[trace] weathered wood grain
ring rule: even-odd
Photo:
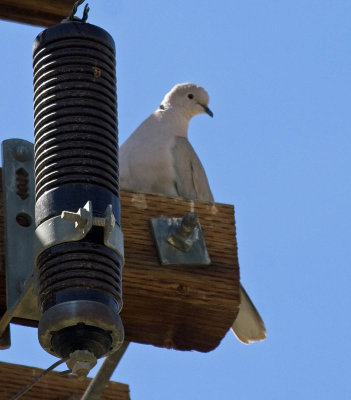
[[[121,314],[125,330],[127,340],[152,345],[180,350],[195,350],[205,352],[212,350],[218,345],[234,321],[239,308],[239,275],[233,206],[215,203],[194,202],[178,198],[169,198],[155,195],[121,191],[122,225],[125,241],[125,266],[123,272],[123,296],[124,306]],[[194,211],[198,214],[212,263],[208,266],[160,266],[150,227],[150,218],[155,217],[182,217],[189,211]],[[2,204],[0,199],[0,310],[6,307],[4,268],[3,225],[3,213]],[[19,320],[15,319],[11,322],[33,326],[33,321]]]
[[[0,19],[46,27],[57,24],[63,19],[67,17],[71,10],[75,0],[59,0],[61,1],[53,0],[0,0]]]
[[[79,400],[92,379],[89,378],[81,382],[75,376],[69,375],[63,376],[56,372],[49,372],[46,376],[41,379],[33,388],[20,398],[24,400]],[[42,369],[0,362],[0,399],[9,399],[24,387],[43,371]],[[110,381],[107,386],[101,398],[103,400],[130,400],[129,390],[129,386],[125,384]]]
[[[151,343],[157,346],[186,350],[209,351],[218,345],[235,319],[239,304],[238,267],[233,208],[227,205],[187,201],[179,198],[172,198],[121,191],[122,207],[122,226],[125,237],[126,266],[123,275],[124,307],[122,313],[127,339],[143,343]],[[158,262],[156,250],[150,230],[149,218],[162,216],[169,217],[182,217],[189,211],[194,211],[198,214],[212,262],[211,266],[161,266]]]

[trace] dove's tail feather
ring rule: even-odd
[[[246,344],[257,341],[263,341],[266,337],[266,330],[265,325],[257,310],[247,294],[244,288],[240,284],[240,288],[241,302],[240,309],[238,315],[231,328],[238,339],[242,342]]]

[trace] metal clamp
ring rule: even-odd
[[[92,202],[88,201],[83,208],[79,208],[77,212],[63,211],[60,216],[54,217],[42,223],[35,231],[35,257],[48,248],[61,243],[73,241],[78,241],[82,239],[86,236],[93,226],[104,227],[104,244],[115,251],[121,258],[124,265],[124,247],[123,234],[121,228],[117,223],[113,213],[111,204],[106,208],[105,217],[93,217]]]

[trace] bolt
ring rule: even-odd
[[[67,211],[62,211],[61,216],[61,218],[65,219],[69,221],[75,222],[75,227],[79,229],[83,229],[87,222],[87,219],[83,217],[78,213],[71,212]]]
[[[106,219],[102,217],[93,217],[93,224],[94,226],[105,227],[106,223]]]
[[[189,212],[183,217],[179,231],[178,230],[179,234],[185,238],[189,237],[194,230],[197,223],[198,223],[198,219],[197,214],[193,212]]]
[[[182,219],[181,223],[177,227],[173,227],[170,234],[167,239],[168,243],[180,250],[184,252],[188,251],[196,240],[196,235],[194,235],[195,229],[198,222],[198,218],[196,213],[188,212]]]
[[[73,374],[77,376],[79,380],[84,380],[90,371],[96,364],[96,358],[93,353],[92,353],[87,350],[77,350],[70,354],[70,358],[66,363],[69,369],[71,369]]]
[[[77,376],[80,381],[84,380],[90,371],[92,367],[90,363],[91,362],[83,361],[77,361],[74,365],[72,371],[73,374]]]
[[[74,222],[75,222],[75,228],[84,230],[89,231],[91,227],[92,217],[92,205],[91,201],[89,201],[85,204],[84,208],[79,208],[77,212],[63,211],[62,210],[61,217],[61,218]]]
[[[90,230],[92,225],[104,228],[105,232],[105,237],[109,237],[115,225],[115,218],[113,213],[111,204],[107,206],[105,213],[105,217],[93,217],[92,208],[92,204],[89,200],[83,208],[79,208],[77,212],[63,211],[62,212],[60,217],[69,221],[75,222],[75,228],[80,229],[85,229]]]

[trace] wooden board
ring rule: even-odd
[[[123,285],[124,307],[121,315],[125,327],[127,340],[143,343],[151,343],[157,346],[186,350],[210,351],[217,346],[234,321],[239,307],[239,274],[235,233],[233,206],[227,205],[188,201],[178,198],[169,198],[153,195],[121,191],[122,227],[125,237],[125,247],[126,263],[123,275]],[[212,263],[208,266],[163,266],[159,264],[149,225],[150,218],[163,216],[168,217],[181,217],[190,211],[194,211],[198,214]]]
[[[92,380],[89,378],[81,382],[75,376],[69,375],[62,376],[55,372],[50,372],[45,376],[29,391],[20,398],[24,400],[79,400]],[[9,399],[24,387],[43,371],[42,369],[0,362],[0,399]],[[130,400],[129,390],[129,386],[125,384],[110,381],[107,386],[100,400]]]
[[[58,23],[69,15],[75,0],[59,0],[61,1],[53,0],[0,0],[0,19],[40,26],[47,27]]]
[[[121,314],[126,334],[126,340],[180,350],[194,350],[206,352],[217,347],[235,319],[239,308],[240,299],[239,288],[239,271],[235,233],[234,208],[230,205],[188,201],[180,198],[169,198],[155,195],[121,191],[122,225],[125,242],[125,267],[123,273],[123,296],[124,306]],[[208,266],[160,266],[150,227],[150,217],[181,217],[190,211],[194,211],[198,214],[212,263]],[[2,205],[0,201],[0,310],[5,308],[6,302],[4,276],[4,262]],[[33,321],[15,320],[11,322],[33,326]]]

